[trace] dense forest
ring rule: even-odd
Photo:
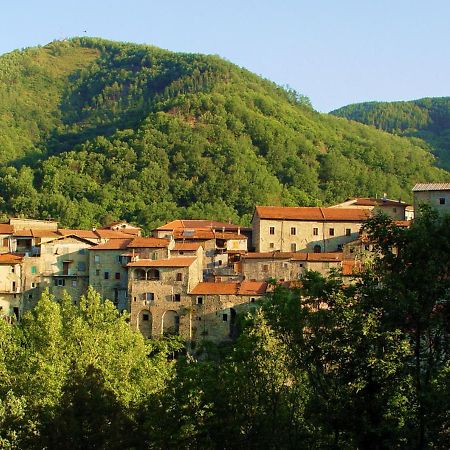
[[[438,159],[439,165],[450,171],[450,97],[442,97],[440,98],[427,98],[411,101],[385,102],[368,102],[349,105],[331,112],[331,114],[360,122],[397,135],[418,138],[428,143],[432,152]]]
[[[359,284],[348,286],[337,272],[327,280],[314,272],[307,272],[302,279],[302,288],[291,290],[279,285],[245,317],[241,317],[240,332],[236,341],[217,346],[207,342],[200,343],[186,355],[183,344],[176,335],[146,340],[140,333],[131,331],[127,314],[121,315],[110,301],[104,301],[91,289],[77,306],[66,296],[54,299],[46,293],[33,311],[26,313],[19,324],[12,326],[0,320],[0,447],[7,449],[301,449],[450,449],[449,407],[450,391],[450,333],[449,326],[450,216],[443,218],[430,211],[424,211],[410,229],[399,228],[384,217],[373,218],[365,224],[365,231],[375,247],[375,257]]]
[[[248,224],[255,204],[308,205],[328,204],[353,196],[379,196],[386,192],[392,198],[410,199],[411,187],[418,181],[450,181],[450,173],[435,167],[435,161],[425,143],[387,134],[370,127],[314,111],[307,98],[289,88],[285,89],[215,56],[175,53],[153,47],[86,38],[75,38],[0,56],[0,215],[18,215],[59,219],[64,226],[88,227],[121,218],[143,226],[146,231],[163,222],[181,217],[223,219]]]

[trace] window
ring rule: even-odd
[[[199,315],[197,318],[198,321],[201,321],[202,319]]]
[[[33,298],[33,294],[29,293],[31,294],[28,294],[28,299],[32,299]]]
[[[181,281],[183,280],[183,276],[182,273],[177,273],[176,276],[176,281]]]
[[[99,255],[95,255],[94,257],[94,261],[95,263],[99,263],[100,261],[100,257]]]
[[[60,286],[65,286],[65,279],[54,279],[54,285],[57,286],[62,287]]]
[[[397,212],[397,208],[395,206],[393,209],[394,214],[395,213]]]
[[[269,233],[270,235],[274,235],[275,233],[275,227],[269,227]]]
[[[35,288],[36,287],[36,283],[34,282],[31,283],[31,288]]]
[[[290,249],[291,247],[291,252],[296,252],[296,243],[291,243]]]
[[[8,247],[9,239],[7,238],[3,238],[3,245],[4,247]]]
[[[439,204],[443,205],[447,202],[445,202],[445,198],[439,198]]]
[[[346,236],[351,236],[351,229],[347,228],[345,231]]]
[[[16,267],[12,266],[10,268],[10,273],[15,273],[15,268]]]
[[[272,241],[269,245],[269,246],[272,250],[274,248],[274,244]]]
[[[228,314],[224,314],[223,313],[222,318],[224,322],[228,321]]]
[[[145,300],[149,301],[153,301],[154,299],[154,293],[151,293],[149,292],[145,294]]]
[[[255,298],[251,298],[250,300],[252,304],[253,303],[255,302]]]
[[[115,273],[115,278],[116,280],[120,280],[121,278],[121,274],[118,272]]]
[[[105,271],[104,274],[104,279],[107,280],[109,279],[109,272]]]
[[[344,250],[343,249],[343,245],[342,244],[338,244],[337,246],[337,250],[340,251]]]
[[[86,270],[86,263],[84,262],[78,262],[77,266],[77,270],[81,272],[87,271]]]
[[[72,287],[77,287],[77,282],[78,281],[74,280],[72,282]]]
[[[36,266],[32,266],[31,268],[31,272],[32,274],[36,274],[37,272],[37,268]]]
[[[176,302],[180,302],[181,300],[181,294],[174,294],[174,301]]]
[[[313,234],[314,236],[318,236],[318,228],[313,228]]]
[[[268,265],[263,265],[262,268],[263,271],[267,272],[269,268]]]
[[[143,315],[142,313],[142,320],[145,321],[149,321],[149,314],[144,313]]]
[[[202,296],[198,296],[197,299],[197,305],[203,305],[203,298]]]
[[[96,276],[100,276],[100,270],[98,269],[96,269],[95,274],[96,272]]]
[[[334,236],[335,235],[335,231],[334,228],[330,228],[329,230],[329,234],[330,236]]]
[[[296,235],[296,228],[295,227],[291,227],[291,235]]]
[[[86,249],[82,248],[83,249],[80,249],[78,253],[82,255],[86,254]]]

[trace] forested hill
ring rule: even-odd
[[[431,150],[439,160],[439,165],[450,171],[450,97],[441,97],[439,98],[427,98],[411,101],[387,102],[369,102],[349,105],[331,112],[331,114],[374,126],[385,131],[399,135],[420,138],[429,144]]]
[[[139,224],[148,230],[159,223],[179,217],[227,219],[248,223],[255,204],[313,205],[339,201],[351,196],[381,195],[384,191],[393,198],[409,199],[411,187],[418,181],[450,181],[450,173],[434,167],[434,159],[421,142],[394,136],[364,125],[314,111],[305,97],[276,85],[215,56],[175,53],[148,46],[111,42],[98,39],[76,38],[41,47],[18,51],[0,57],[0,214],[57,218],[65,225],[85,227],[119,218]]]

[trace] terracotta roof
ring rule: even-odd
[[[33,237],[33,235],[31,229],[20,229],[22,230],[17,230],[14,232],[14,236],[21,237]]]
[[[383,198],[355,198],[353,204],[360,206],[397,206],[404,207],[408,206],[408,204],[399,200],[394,200]]]
[[[210,240],[215,238],[215,235],[213,231],[209,229],[177,229],[173,231],[173,236],[175,240]]]
[[[173,250],[176,251],[197,251],[199,247],[203,244],[196,242],[176,242],[174,247]]]
[[[8,253],[4,253],[6,254],[0,254],[0,264],[16,264],[22,262],[23,258],[24,257]]]
[[[95,232],[101,239],[125,239],[130,237],[130,234],[121,231],[111,230],[96,229]]]
[[[418,183],[413,187],[412,192],[429,191],[450,190],[450,183]]]
[[[251,252],[253,253],[248,253],[241,258],[245,259],[289,259],[292,257],[292,253],[286,252]]]
[[[362,270],[362,266],[360,261],[352,260],[344,260],[342,263],[342,273],[344,276],[348,276],[355,275],[361,272]]]
[[[295,260],[313,262],[339,262],[343,260],[343,252],[325,253],[327,252],[321,253],[303,253],[299,252],[292,254],[292,259]]]
[[[287,207],[265,206],[256,206],[255,213],[262,219],[300,220],[311,221],[340,221],[361,222],[367,219],[369,215],[368,211],[354,208],[338,208],[306,207]]]
[[[129,238],[127,239],[112,239],[108,241],[105,243],[100,244],[90,248],[91,251],[102,250],[100,251],[107,250],[123,250],[127,249],[128,245],[132,240],[133,239]]]
[[[0,223],[0,234],[12,234],[13,232],[13,228],[11,225],[3,223]]]
[[[232,240],[246,240],[248,239],[247,236],[242,235],[242,234],[227,232],[217,232],[216,230],[215,234],[215,238],[217,239]]]
[[[405,228],[409,228],[411,226],[412,222],[411,220],[398,220],[393,222],[399,227]]]
[[[166,248],[169,244],[170,241],[167,239],[151,237],[136,237],[129,242],[128,248]]]
[[[97,240],[100,238],[99,237],[94,231],[90,230],[67,229],[66,229],[59,229],[57,232],[63,236],[72,235],[80,237],[87,239],[92,239]]]
[[[155,260],[143,259],[130,263],[126,266],[131,267],[188,267],[192,265],[196,261],[197,257],[175,257],[175,258]]]
[[[267,282],[249,281],[244,281],[240,283],[238,282],[204,282],[197,284],[191,292],[194,295],[264,295],[267,289]]]
[[[241,258],[244,259],[256,259],[271,260],[275,259],[284,260],[308,261],[315,262],[325,262],[342,261],[343,257],[343,252],[317,253],[295,252],[294,253],[288,252],[267,252],[265,253],[249,253]]]
[[[200,219],[186,219],[184,220],[175,220],[168,223],[157,228],[156,230],[161,231],[172,231],[177,229],[190,228],[194,229],[198,228],[205,229],[215,229],[220,230],[224,227],[226,231],[229,230],[236,230],[239,228],[244,228],[239,225],[234,224],[225,222],[216,221]]]

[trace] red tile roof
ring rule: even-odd
[[[357,274],[361,273],[362,269],[362,265],[360,261],[352,260],[344,260],[342,263],[342,274],[345,276],[357,275]]]
[[[8,253],[4,253],[6,254],[0,254],[0,264],[17,264],[23,261],[23,257],[21,256]]]
[[[62,235],[62,236],[73,235],[83,238],[88,239],[97,240],[100,238],[99,237],[94,231],[90,230],[67,229],[60,229],[59,228],[58,233]]]
[[[12,234],[13,232],[13,228],[11,225],[3,223],[0,223],[0,234]]]
[[[132,240],[132,238],[127,238],[129,239],[112,239],[110,240],[105,243],[100,244],[90,248],[91,251],[104,250],[123,250],[127,249],[128,245]]]
[[[96,229],[95,232],[101,239],[123,239],[130,238],[130,234],[121,231],[111,230]]]
[[[167,239],[151,237],[137,237],[132,239],[127,248],[164,248],[168,247],[170,241]]]
[[[196,261],[197,257],[175,257],[175,258],[155,260],[143,259],[130,263],[126,266],[131,267],[188,267],[192,265]]]
[[[401,228],[409,228],[411,226],[412,222],[411,220],[398,220],[393,222],[395,223],[394,224]]]
[[[267,289],[267,282],[249,281],[244,281],[240,283],[238,282],[204,282],[197,284],[191,292],[194,295],[264,295]]]
[[[256,206],[255,213],[262,219],[296,220],[312,221],[316,221],[320,222],[325,221],[338,221],[361,222],[367,219],[369,215],[368,211],[354,208],[333,208],[311,207],[287,207],[265,206]]]
[[[266,252],[264,253],[249,253],[242,256],[242,259],[251,259],[274,260],[274,259],[285,260],[307,261],[316,262],[327,262],[342,261],[343,257],[343,252],[317,253],[295,252],[296,253],[286,252]]]
[[[174,229],[173,232],[173,236],[175,240],[210,240],[215,238],[215,235],[213,231],[209,229]]]
[[[200,219],[199,220],[193,219],[188,219],[186,220],[175,220],[161,226],[156,229],[158,231],[172,231],[178,229],[182,229],[186,228],[193,229],[213,229],[220,230],[224,227],[226,231],[233,230],[238,230],[238,228],[244,228],[239,225],[234,224],[225,222],[216,221]]]
[[[173,250],[176,251],[197,251],[199,247],[201,247],[202,244],[198,242],[176,242],[174,247]]]

